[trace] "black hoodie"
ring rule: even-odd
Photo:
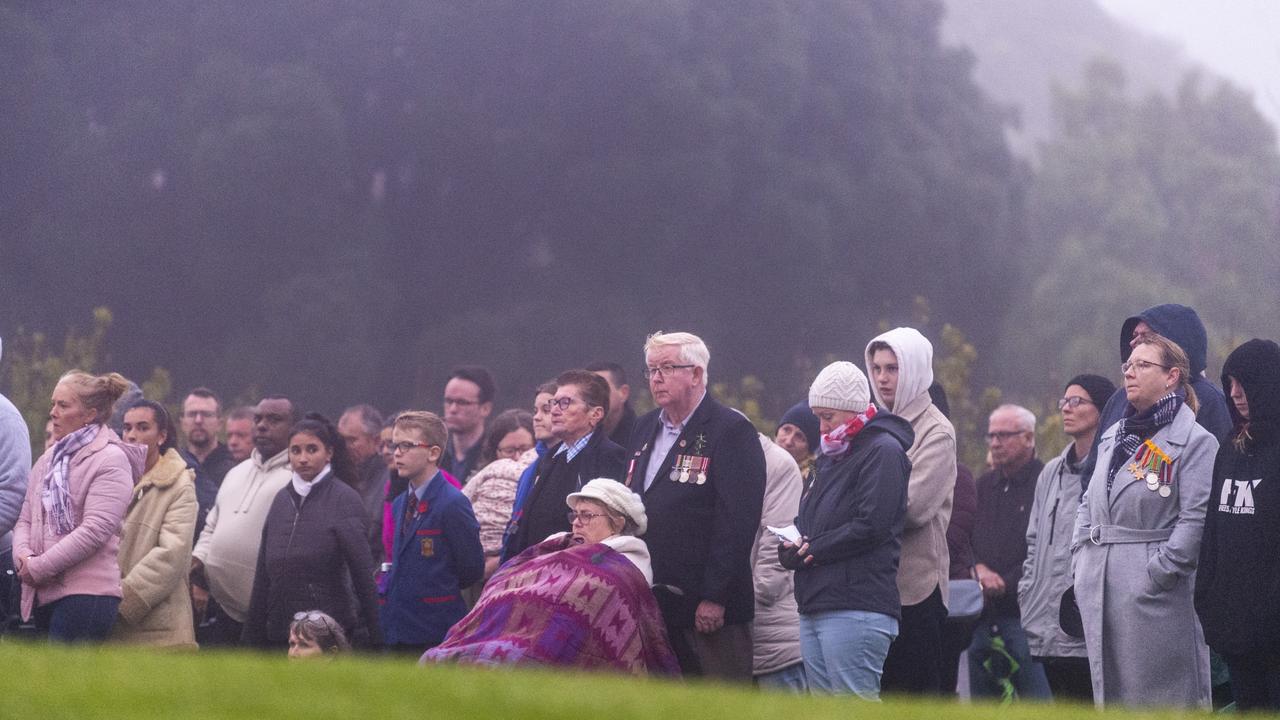
[[[852,439],[848,451],[838,456],[819,455],[814,482],[801,501],[796,526],[809,543],[814,563],[796,569],[794,581],[799,613],[806,614],[836,610],[874,611],[900,619],[900,598],[896,582],[911,466],[906,454],[915,439],[910,423],[885,411],[870,420]]]
[[[1272,341],[1253,339],[1233,351],[1223,366],[1223,389],[1230,393],[1232,379],[1241,383],[1249,409],[1248,439],[1242,452],[1231,439],[1221,445],[1216,461],[1196,580],[1195,601],[1208,645],[1223,654],[1239,654],[1265,649],[1280,651],[1280,534],[1280,347]],[[1228,406],[1238,434],[1245,421],[1233,405]]]

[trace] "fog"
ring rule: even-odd
[[[1211,330],[1211,371],[1238,339],[1276,335],[1278,177],[1273,108],[1275,47],[1245,51],[1263,32],[1242,33],[1258,6],[1230,4],[1238,67],[1273,65],[1258,81],[1174,26],[1143,22],[1139,3],[956,3],[951,12],[933,0],[856,2],[455,2],[415,0],[317,3],[264,2],[0,3],[0,271],[0,391],[13,393],[40,331],[56,353],[69,328],[89,329],[95,306],[114,313],[97,365],[143,379],[158,367],[169,371],[174,391],[204,383],[231,399],[281,391],[327,413],[361,400],[389,409],[437,403],[450,367],[463,362],[489,365],[500,383],[499,406],[525,404],[539,380],[600,358],[619,361],[639,375],[643,337],[656,329],[695,331],[712,346],[712,377],[731,401],[755,400],[762,428],[799,397],[825,361],[860,358],[867,339],[888,326],[915,324],[934,340],[940,373],[976,414],[996,387],[1007,397],[1039,403],[1076,372],[1113,372],[1121,320],[1158,301],[1194,304]],[[1209,38],[1216,26],[1186,14]]]

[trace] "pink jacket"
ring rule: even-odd
[[[31,470],[26,496],[14,532],[13,556],[16,567],[21,558],[32,556],[28,564],[35,586],[22,583],[22,617],[29,620],[35,606],[48,604],[69,595],[79,594],[122,597],[121,576],[117,555],[123,519],[129,505],[135,481],[142,476],[145,466],[146,451],[144,447],[124,443],[114,431],[104,426],[94,440],[71,459],[68,482],[76,525],[70,533],[60,536],[47,524],[41,495],[52,452],[43,453]]]

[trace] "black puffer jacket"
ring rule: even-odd
[[[1233,351],[1223,366],[1222,384],[1229,396],[1233,379],[1242,385],[1248,405],[1248,424],[1228,399],[1228,407],[1235,425],[1234,439],[1245,429],[1248,436],[1241,449],[1233,438],[1221,446],[1216,461],[1195,586],[1195,602],[1208,644],[1220,653],[1237,654],[1266,649],[1280,651],[1280,534],[1280,347],[1272,341],[1253,339]]]
[[[355,644],[381,645],[377,594],[367,536],[367,521],[362,499],[356,490],[333,476],[317,481],[304,499],[289,483],[276,495],[265,522],[248,616],[241,637],[245,645],[264,648],[287,647],[291,622],[296,612],[319,609],[338,621]]]
[[[808,614],[836,610],[855,610],[875,612],[900,618],[900,597],[896,583],[911,464],[905,453],[915,439],[911,425],[901,418],[885,412],[876,416],[854,437],[845,455],[818,457],[815,480],[801,501],[796,527],[809,542],[814,563],[796,568],[794,582],[799,613]]]

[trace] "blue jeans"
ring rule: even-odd
[[[885,659],[891,644],[898,632],[898,620],[882,613],[850,610],[800,614],[800,639],[805,671],[811,690],[824,693],[853,693],[866,700],[879,701],[880,683]]]
[[[976,627],[968,652],[970,691],[971,697],[1002,697],[1006,699],[1049,700],[1052,695],[1043,667],[1032,659],[1024,631],[1017,617],[1004,616],[1000,617],[983,617]],[[1017,670],[1010,673],[1009,657],[1017,664]],[[1003,647],[1003,654],[997,650],[993,644],[997,639]]]
[[[799,693],[804,693],[808,691],[808,685],[804,663],[800,662],[776,671],[755,676],[756,685],[761,689],[770,690],[784,690]]]
[[[49,641],[67,643],[105,641],[113,628],[121,598],[109,596],[83,595],[70,595],[35,609],[34,617],[38,630],[48,633]]]

